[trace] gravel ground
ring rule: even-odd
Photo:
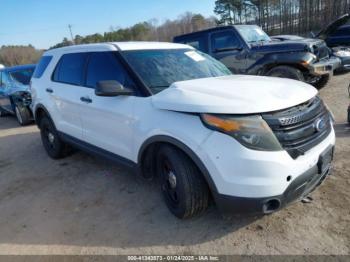
[[[80,152],[63,160],[55,161],[48,158],[42,147],[38,130],[34,125],[20,128],[12,117],[0,118],[0,254],[176,254],[318,254],[350,254],[350,130],[346,123],[346,111],[349,101],[346,88],[350,80],[350,74],[334,76],[328,87],[321,91],[321,95],[331,108],[336,118],[337,143],[334,172],[317,191],[312,194],[314,201],[308,204],[296,203],[277,213],[260,218],[237,217],[230,220],[223,220],[215,207],[211,207],[205,215],[194,220],[180,221],[171,215],[163,203],[157,187],[154,183],[145,182],[121,167]]]

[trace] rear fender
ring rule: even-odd
[[[11,97],[11,101],[13,105],[13,107],[16,105],[22,107],[26,107],[30,106],[31,102],[32,102],[31,97],[31,96],[30,92],[24,91],[18,91],[13,93],[12,93],[10,97]]]

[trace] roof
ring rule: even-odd
[[[2,69],[0,69],[0,71],[4,71],[9,72],[21,70],[32,68],[35,68],[36,65],[34,64],[28,64],[24,65],[21,65],[9,67],[6,67]]]
[[[141,50],[145,50],[168,49],[193,49],[193,47],[187,45],[171,43],[163,42],[144,42],[138,41],[140,42],[118,42],[98,43],[92,44],[76,45],[70,46],[49,50],[44,53],[47,55],[53,55],[57,54],[74,52],[103,51],[122,51]]]
[[[207,29],[190,33],[181,35],[174,37],[174,40],[184,38],[195,36],[202,34],[206,34],[218,31],[235,28],[235,27],[239,28],[246,27],[255,27],[258,25],[232,25],[228,26],[220,26]]]

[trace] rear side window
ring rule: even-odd
[[[90,55],[88,68],[87,71],[87,80],[86,85],[92,88],[96,88],[98,82],[101,81],[111,80],[115,80],[119,82],[126,87],[133,88],[134,84],[129,76],[126,71],[120,63],[114,53],[110,52],[97,52]]]
[[[230,48],[238,48],[240,45],[240,43],[231,30],[226,32],[218,33],[212,35],[212,47],[214,51],[218,50],[222,50]]]
[[[41,78],[47,67],[51,61],[52,60],[52,56],[42,56],[42,57],[37,65],[33,74],[33,78]]]
[[[53,81],[58,82],[82,86],[84,81],[84,73],[86,62],[88,55],[87,53],[73,53],[71,54],[66,54],[62,56],[54,73],[53,77]]]

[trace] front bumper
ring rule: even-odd
[[[332,56],[332,57],[326,60],[311,64],[310,63],[309,69],[312,75],[319,76],[325,75],[328,74],[333,74],[333,71],[337,69],[342,65],[341,61],[338,57]]]
[[[350,56],[348,57],[339,57],[340,61],[341,59],[341,63],[340,67],[339,67],[335,70],[350,70]]]
[[[303,197],[318,186],[321,181],[328,175],[329,170],[321,172],[317,169],[322,155],[335,145],[335,134],[332,127],[331,133],[320,143],[298,158],[294,160],[286,151],[272,152],[263,152],[250,150],[242,146],[234,139],[226,135],[216,132],[212,133],[202,144],[196,153],[205,165],[215,185],[215,189],[211,188],[214,199],[222,213],[270,213],[270,208],[266,208],[266,204],[276,205],[271,209],[275,211],[298,199]],[[269,200],[275,200],[270,203]]]
[[[290,184],[283,194],[277,196],[261,198],[249,198],[228,196],[226,195],[214,194],[213,196],[219,209],[223,215],[242,214],[249,214],[254,215],[269,214],[277,211],[296,201],[301,200],[317,188],[331,173],[331,167],[328,167],[323,173],[319,173],[318,165],[306,171]]]

